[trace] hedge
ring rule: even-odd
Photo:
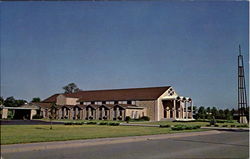
[[[202,126],[196,125],[198,126],[194,126],[180,125],[176,125],[170,129],[174,130],[178,130],[176,131],[183,130],[187,130],[198,129]]]
[[[160,128],[168,128],[172,126],[169,125],[160,125]]]
[[[108,123],[108,125],[113,126],[119,126],[120,124],[121,123],[110,122],[112,123]]]

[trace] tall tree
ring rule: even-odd
[[[218,116],[218,111],[216,107],[212,107],[211,112],[213,117],[214,116],[216,119]]]
[[[17,107],[22,105],[28,102],[26,100],[22,100],[22,99],[17,100],[12,96],[7,98],[6,99],[4,102],[4,106],[9,107]]]
[[[73,93],[81,91],[80,90],[75,83],[71,83],[63,87],[64,91],[64,93]]]
[[[11,97],[7,97],[4,102],[4,106],[9,107],[17,107],[16,101],[14,97],[12,95]]]
[[[206,113],[206,111],[204,107],[202,105],[201,107],[199,107],[197,116],[199,117],[197,118],[205,119]]]
[[[211,119],[211,109],[212,108],[208,107],[206,109],[206,117],[207,119]]]
[[[216,117],[220,119],[225,119],[225,114],[223,110],[221,108],[219,111],[219,116]]]
[[[21,100],[16,100],[15,102],[17,107],[18,107],[27,103],[27,101],[25,100],[19,99]]]
[[[228,120],[232,120],[233,118],[233,117],[229,109],[225,109],[224,111],[225,115],[225,119]]]
[[[42,100],[38,97],[34,97],[31,102],[40,102]]]
[[[0,96],[0,105],[3,105],[4,101],[4,98]]]

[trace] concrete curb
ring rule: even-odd
[[[195,132],[182,133],[166,134],[157,135],[137,136],[126,137],[108,138],[93,139],[79,140],[62,141],[50,142],[45,142],[35,143],[21,144],[5,145],[1,145],[1,153],[26,152],[24,151],[35,151],[51,149],[57,149],[71,147],[86,147],[100,145],[113,144],[124,143],[135,142],[151,140],[155,140],[173,138],[187,137],[191,136],[208,135],[217,134],[222,133],[222,132],[214,130],[211,131]]]
[[[223,127],[225,128],[221,127],[201,127],[201,129],[217,130],[228,131],[249,131],[249,128],[229,128]]]

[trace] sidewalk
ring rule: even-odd
[[[173,138],[185,137],[201,135],[208,135],[215,134],[224,133],[224,132],[213,130],[210,131],[196,132],[181,133],[167,134],[156,135],[138,136],[125,137],[109,138],[92,139],[80,140],[61,141],[49,142],[32,143],[22,144],[2,145],[1,146],[1,153],[21,152],[28,151],[34,151],[50,149],[57,149],[69,147],[82,147],[99,145],[114,144],[122,143],[135,142],[151,140],[155,140]]]

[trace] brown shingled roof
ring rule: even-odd
[[[67,97],[75,98],[79,98],[79,101],[104,101],[133,100],[154,100],[158,98],[161,95],[168,89],[171,87],[169,86],[165,86],[163,87],[158,87],[138,88],[119,89],[101,90],[97,90],[81,91],[74,93],[66,94],[62,94],[65,95]],[[46,103],[49,102],[49,103],[56,102],[56,97],[61,94],[55,94],[42,101]]]
[[[59,94],[55,94],[51,96],[42,101],[43,102],[47,103],[51,103],[56,102],[56,99],[58,95],[61,95]]]
[[[38,106],[42,108],[50,108],[52,105],[52,103],[36,102],[32,102],[31,104]]]
[[[158,98],[161,95],[168,89],[170,88],[170,86],[167,86],[163,87],[159,87],[139,88],[121,89],[105,90],[101,90],[85,91],[81,91],[79,92],[66,95],[66,96],[71,97],[80,97],[79,101],[103,101],[126,100],[154,100]]]

